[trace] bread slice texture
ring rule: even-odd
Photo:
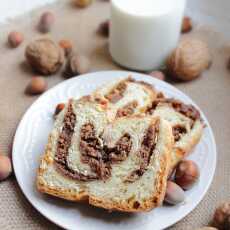
[[[164,98],[157,99],[153,101],[152,106],[148,109],[147,114],[151,114],[154,116],[159,116],[163,119],[167,120],[170,124],[172,128],[174,137],[174,141],[175,143],[171,153],[171,172],[181,160],[191,152],[193,148],[197,145],[201,138],[203,133],[204,125],[199,112],[194,106],[185,104],[179,100],[166,98],[162,97]]]
[[[95,101],[90,96],[77,101],[71,100],[62,112],[58,115],[53,129],[50,135],[46,149],[41,161],[37,176],[37,187],[40,192],[46,193],[57,197],[78,202],[85,201],[92,205],[111,210],[115,210],[127,212],[133,212],[148,211],[162,203],[165,193],[167,177],[171,162],[170,153],[173,143],[172,129],[168,122],[158,117],[137,115],[137,116],[119,118],[111,122],[109,118],[107,106],[99,101]],[[62,144],[67,143],[68,149]],[[70,124],[74,121],[74,127]]]
[[[129,115],[137,114],[145,112],[146,108],[151,105],[151,102],[156,99],[157,94],[153,86],[145,82],[135,80],[130,77],[125,78],[113,81],[111,83],[107,84],[96,90],[93,94],[95,97],[104,98],[109,102],[111,112],[112,112],[114,117],[131,116]]]

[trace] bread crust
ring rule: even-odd
[[[53,167],[52,146],[52,133],[49,137],[49,140],[44,154],[41,160],[40,166],[37,173],[37,180],[36,182],[37,188],[40,192],[68,200],[77,202],[81,202],[81,201],[89,203],[91,205],[106,209],[113,211],[113,210],[125,212],[138,212],[149,211],[161,204],[164,198],[166,188],[167,176],[169,172],[170,168],[171,157],[170,152],[173,145],[173,137],[171,128],[167,121],[161,120],[162,124],[162,128],[161,132],[164,132],[165,140],[165,144],[163,152],[160,156],[160,161],[161,167],[157,174],[156,179],[153,184],[155,191],[153,195],[147,200],[141,203],[137,208],[133,203],[125,202],[117,202],[109,200],[99,198],[90,194],[87,190],[77,193],[72,190],[62,189],[55,187],[50,186],[43,180],[43,176],[45,172],[49,166]]]

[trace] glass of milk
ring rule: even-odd
[[[186,0],[111,0],[111,19],[109,45],[110,53],[115,62],[127,68],[142,71],[147,71],[157,69],[162,66],[170,53],[177,45],[180,36],[182,20],[184,13]]]

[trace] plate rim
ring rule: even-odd
[[[101,73],[104,74],[113,74],[114,72],[122,76],[135,75],[142,76],[146,78],[153,79],[153,77],[149,76],[149,75],[133,71],[113,70],[106,70],[104,71],[96,71],[81,75],[76,76],[70,79],[63,81],[52,87],[35,100],[26,110],[22,116],[17,126],[13,141],[12,154],[12,160],[15,176],[20,189],[26,198],[35,209],[46,218],[53,223],[60,227],[69,229],[69,226],[64,223],[62,223],[51,217],[39,206],[37,206],[33,200],[25,190],[22,184],[22,180],[17,172],[16,156],[16,148],[17,140],[19,135],[20,129],[23,125],[31,109],[37,105],[40,101],[53,91],[54,91],[63,85],[75,80],[79,78],[83,78],[87,76],[93,77],[93,75]],[[202,192],[199,198],[193,203],[192,207],[184,211],[184,213],[179,216],[176,220],[172,220],[162,227],[165,228],[170,227],[183,219],[197,207],[199,203],[203,200],[209,189],[212,183],[215,174],[217,162],[217,148],[214,134],[207,117],[198,105],[194,102],[192,98],[174,86],[166,82],[162,82],[161,80],[154,78],[155,82],[160,82],[168,88],[181,94],[194,105],[198,108],[202,115],[205,121],[206,127],[208,128],[210,137],[213,147],[213,153],[214,151],[212,166],[213,170],[210,176],[206,186]]]

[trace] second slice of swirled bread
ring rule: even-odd
[[[161,97],[153,101],[151,106],[148,108],[146,113],[149,115],[158,116],[168,121],[172,127],[174,138],[175,143],[171,153],[171,157],[172,161],[171,166],[171,172],[179,162],[186,156],[187,156],[200,140],[203,132],[204,125],[201,118],[199,111],[192,105],[188,105],[179,100],[174,99],[170,98],[165,98],[163,94],[160,92]]]
[[[175,144],[171,154],[172,162],[170,171],[172,171],[175,167],[196,145],[200,141],[203,131],[203,126],[199,111],[194,106],[186,104],[178,100],[167,98],[161,93],[156,91],[153,86],[147,84],[139,81],[136,81],[129,77],[122,80],[118,80],[108,84],[96,90],[95,94],[108,100],[113,116],[118,117],[143,113],[160,117],[168,121],[172,127],[175,141]],[[161,94],[161,98],[157,97]]]
[[[165,195],[166,184],[170,163],[170,153],[173,143],[173,139],[172,130],[168,122],[158,117],[137,115],[118,118],[110,122],[108,113],[107,104],[103,101],[95,100],[91,97],[85,97],[77,101],[71,100],[62,112],[57,116],[54,127],[50,135],[46,150],[42,157],[37,176],[37,188],[41,192],[69,200],[76,201],[85,201],[92,205],[111,210],[116,210],[128,212],[133,212],[148,211],[160,205]]]

